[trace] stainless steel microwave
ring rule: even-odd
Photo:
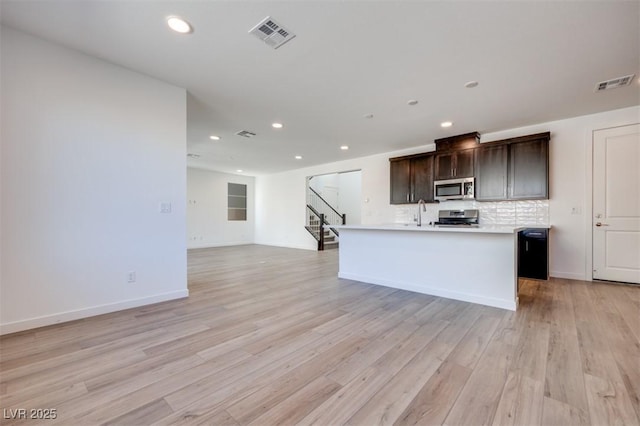
[[[434,184],[434,199],[438,201],[452,200],[473,199],[475,198],[475,193],[474,189],[475,183],[475,178],[471,177],[469,178],[454,179],[435,181]]]

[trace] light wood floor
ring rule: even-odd
[[[311,425],[438,424],[459,425],[604,425],[640,423],[640,287],[552,279],[548,282],[523,281],[518,313],[392,289],[337,279],[337,251],[315,252],[259,246],[191,250],[189,254],[189,298],[6,336],[0,340],[0,404],[5,418],[9,409],[27,408],[57,409],[57,418],[41,424],[116,424]],[[0,419],[3,424],[23,422]]]

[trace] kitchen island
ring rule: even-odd
[[[517,289],[517,235],[521,227],[506,226],[448,227],[391,224],[387,225],[348,225],[338,226],[340,235],[339,260],[339,277],[374,284],[506,309],[516,310],[518,304]]]

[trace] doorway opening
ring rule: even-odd
[[[345,215],[346,220],[345,223],[349,225],[361,224],[361,194],[362,190],[361,179],[361,170],[348,171],[326,174],[311,176],[307,178],[307,203],[316,194],[322,198],[326,203],[338,212]],[[321,210],[320,213],[330,213]]]
[[[361,170],[356,170],[306,177],[306,210],[305,229],[318,241],[318,250],[322,251],[326,249],[339,247],[339,225],[348,225],[361,224],[361,208],[360,204],[361,194]]]

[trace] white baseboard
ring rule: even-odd
[[[175,291],[142,298],[129,300],[70,311],[23,320],[2,324],[0,324],[0,335],[8,334],[40,327],[71,321],[132,308],[171,300],[184,298],[188,297],[189,293],[188,289]]]
[[[306,246],[300,245],[272,243],[254,242],[234,242],[236,243],[206,244],[189,245],[186,249],[196,249],[207,248],[226,247],[232,246],[251,245],[262,245],[267,246],[287,248],[309,250],[317,250],[317,246]]]
[[[215,243],[195,243],[191,244],[187,243],[187,249],[195,249],[206,248],[223,247],[234,246],[255,244],[253,241],[239,241],[235,242]]]
[[[550,277],[552,277],[566,279],[578,280],[587,281],[584,274],[576,273],[565,272],[555,271],[550,271],[549,273]],[[592,279],[588,279],[589,282]]]
[[[510,310],[515,312],[517,305],[517,300],[506,300],[493,298],[472,294],[456,292],[440,288],[417,286],[410,283],[405,283],[396,281],[392,281],[356,274],[339,272],[338,276],[341,278],[381,285],[388,287],[394,288],[451,299],[480,304]]]
[[[267,243],[257,242],[254,244],[260,245],[276,247],[289,248],[296,249],[309,250],[313,251],[317,250],[317,245],[312,247],[308,246],[298,245],[285,244],[273,243]]]

